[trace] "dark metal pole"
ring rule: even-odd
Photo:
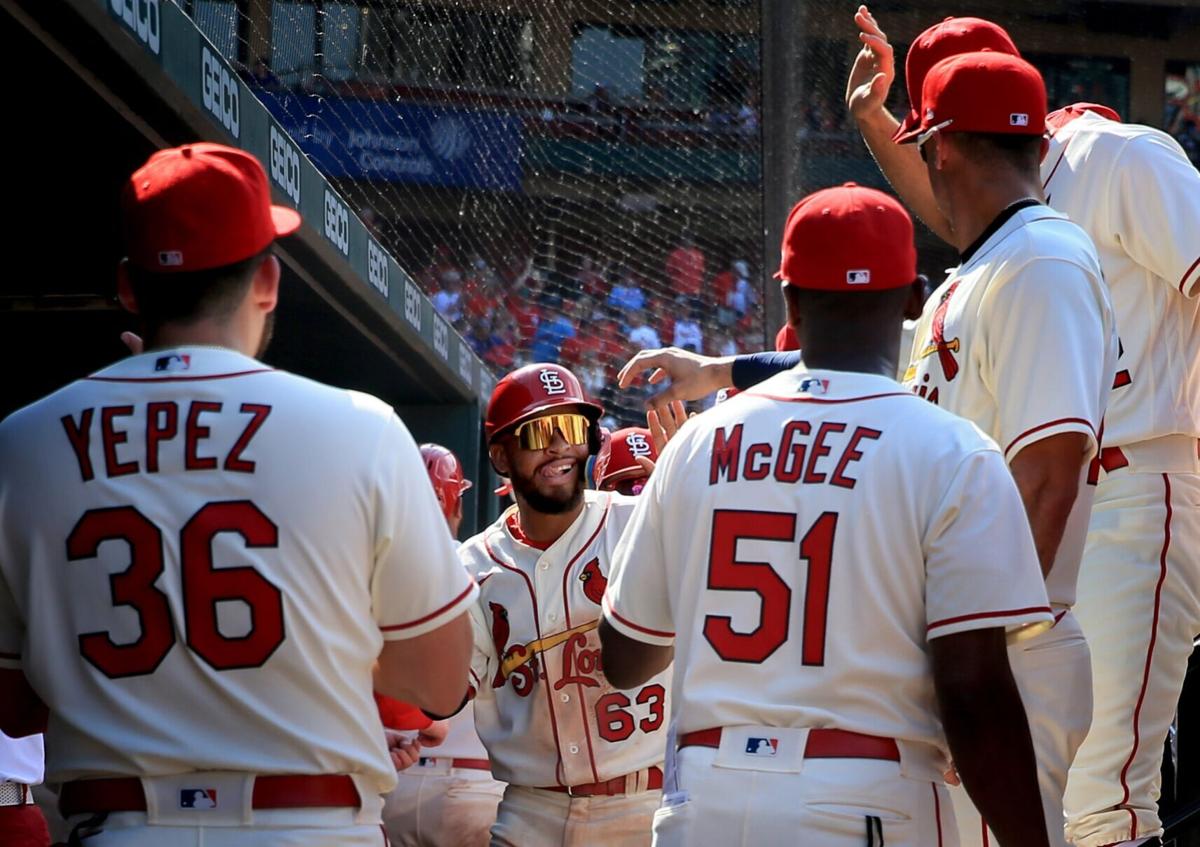
[[[801,185],[801,151],[798,137],[803,115],[803,63],[806,29],[806,3],[801,0],[761,0],[761,46],[760,53],[762,88],[761,113],[762,155],[763,270],[765,315],[765,347],[770,348],[777,330],[785,320],[784,304],[773,275],[778,268],[783,228],[789,210],[799,198]]]

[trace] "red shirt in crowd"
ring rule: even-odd
[[[667,257],[666,266],[666,273],[676,294],[682,293],[690,297],[699,297],[702,288],[706,266],[703,252],[695,246],[690,247],[681,245],[673,250]]]

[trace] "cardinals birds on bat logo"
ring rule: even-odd
[[[599,606],[607,586],[607,579],[600,570],[598,558],[593,558],[584,567],[580,573],[579,578],[582,583],[585,596]]]
[[[953,381],[959,372],[959,365],[954,355],[960,348],[960,341],[957,337],[950,340],[945,339],[945,324],[950,300],[960,282],[956,280],[945,292],[933,314],[930,331],[930,343],[921,352],[920,357],[924,358],[936,353],[947,381]]]
[[[489,607],[492,617],[492,629],[491,633],[497,657],[504,658],[510,636],[510,626],[508,618],[508,613],[504,606],[495,602],[489,602]],[[499,667],[493,681],[493,687],[498,688],[503,685],[505,677],[502,669]]]

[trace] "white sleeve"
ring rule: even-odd
[[[674,625],[668,594],[666,566],[661,534],[662,520],[661,495],[667,483],[664,466],[666,452],[643,490],[615,550],[607,589],[603,599],[604,616],[614,628],[629,638],[657,646],[670,646],[674,640]]]
[[[472,624],[474,645],[469,672],[470,676],[469,685],[475,689],[477,697],[488,692],[492,686],[493,677],[499,667],[499,663],[485,611],[479,603],[475,601],[470,608],[470,616]]]
[[[385,428],[375,460],[376,483],[375,500],[375,558],[371,587],[373,613],[385,639],[394,640],[420,636],[449,622],[468,609],[478,594],[477,586],[461,564],[416,445],[404,424],[394,414]]]
[[[1131,138],[1123,147],[1112,168],[1108,205],[1111,230],[1131,258],[1189,297],[1200,296],[1200,173],[1172,139],[1154,133]]]
[[[1099,281],[1074,262],[1055,258],[1038,257],[1029,260],[1013,278],[988,295],[981,309],[987,312],[981,321],[984,344],[983,378],[996,401],[999,416],[994,436],[1009,463],[1027,445],[1067,431],[1087,434],[1090,443],[1084,461],[1098,450],[1097,436],[1104,411],[1103,405],[1115,374],[1109,371],[1115,361],[1114,342]]]
[[[923,541],[926,569],[925,601],[928,640],[973,629],[1018,626],[1052,620],[1051,610],[1026,514],[1014,481],[998,452],[990,449],[974,451],[961,461],[932,518]]]

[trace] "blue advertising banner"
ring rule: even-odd
[[[523,123],[518,116],[488,111],[473,111],[447,106],[410,104],[376,100],[329,100],[318,96],[258,90],[256,94],[326,177],[423,184],[459,188],[510,191],[522,190]]]

